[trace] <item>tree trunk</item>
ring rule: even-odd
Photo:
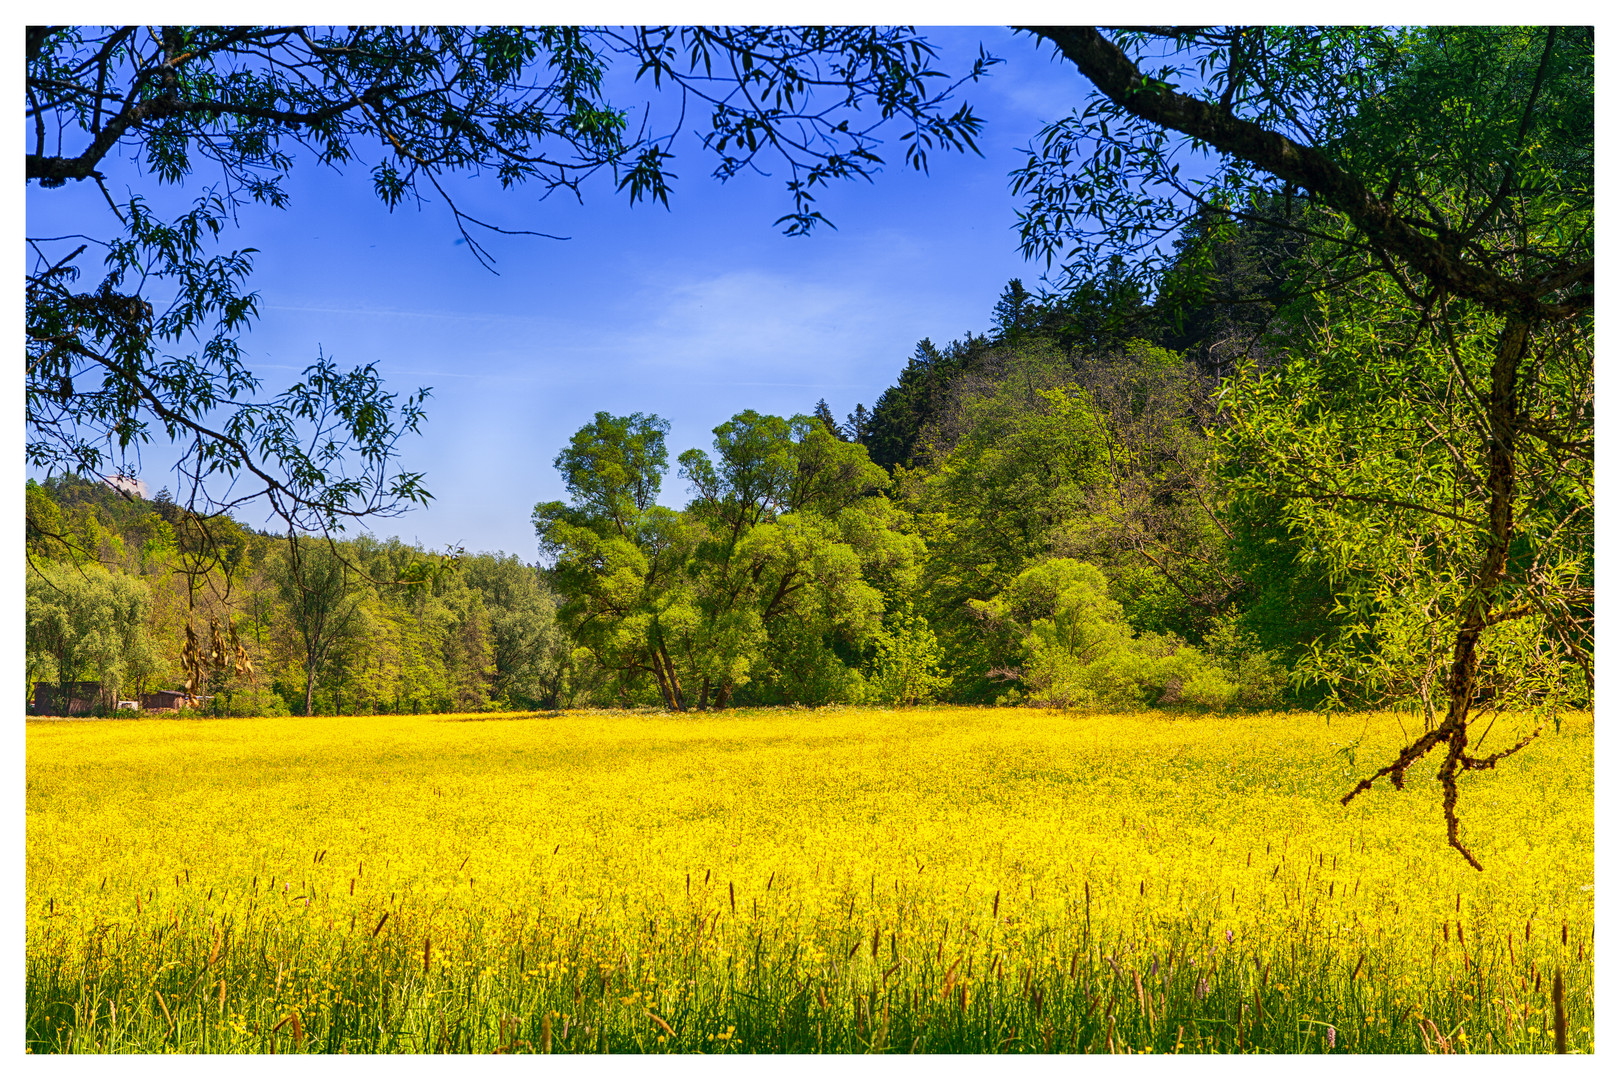
[[[1461,842],[1455,808],[1457,797],[1456,774],[1465,764],[1468,716],[1475,698],[1479,664],[1478,641],[1489,623],[1496,592],[1506,576],[1509,550],[1514,537],[1513,501],[1516,490],[1516,465],[1515,442],[1518,419],[1517,379],[1519,363],[1527,353],[1531,326],[1525,318],[1511,315],[1502,331],[1493,365],[1486,434],[1487,485],[1490,493],[1489,536],[1455,640],[1452,661],[1447,679],[1448,703],[1446,719],[1436,733],[1449,749],[1438,778],[1442,780],[1449,841],[1477,868],[1481,868]]]
[[[52,696],[58,703],[57,715],[66,716],[70,706],[71,696],[69,686],[71,680],[67,677],[70,670],[68,662],[68,651],[65,647],[54,654],[57,662],[57,681]]]
[[[1468,755],[1468,716],[1474,702],[1479,665],[1478,642],[1491,620],[1498,590],[1507,575],[1508,556],[1514,536],[1513,500],[1516,486],[1515,442],[1519,418],[1516,386],[1519,364],[1527,354],[1532,322],[1523,315],[1511,315],[1502,331],[1492,369],[1491,391],[1486,405],[1485,458],[1490,503],[1485,551],[1473,576],[1470,594],[1456,630],[1452,660],[1446,680],[1448,702],[1445,720],[1402,750],[1393,762],[1364,779],[1340,800],[1344,806],[1386,774],[1398,789],[1404,786],[1404,773],[1432,750],[1444,744],[1446,754],[1436,778],[1444,785],[1443,806],[1450,844],[1478,871],[1484,868],[1462,841],[1456,809],[1458,771],[1487,768],[1528,745],[1537,736],[1535,731],[1510,748],[1479,760]]]
[[[660,636],[657,647],[658,656],[667,672],[670,688],[672,692],[675,710],[683,712],[687,710],[675,667],[670,659],[661,636]]]
[[[668,709],[675,711],[674,699],[661,663],[655,650],[651,658],[652,662],[651,667],[659,686],[663,698]]]

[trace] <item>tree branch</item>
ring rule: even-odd
[[[1220,153],[1251,163],[1285,182],[1306,189],[1349,218],[1373,243],[1398,256],[1444,292],[1472,299],[1498,313],[1530,316],[1556,316],[1559,306],[1546,304],[1540,298],[1552,289],[1537,282],[1518,282],[1463,259],[1459,249],[1408,224],[1388,201],[1377,196],[1320,151],[1143,76],[1131,59],[1094,27],[1020,27],[1048,41],[1118,107],[1134,117],[1209,144]]]

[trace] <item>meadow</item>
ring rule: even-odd
[[[26,1044],[30,1052],[1450,1053],[1592,1051],[1593,720],[1568,716],[1516,758],[1462,780],[1465,837],[1487,869],[1477,873],[1446,846],[1433,767],[1414,769],[1403,792],[1383,781],[1345,809],[1337,798],[1388,758],[1414,722],[1406,715],[1085,715],[1029,709],[786,710],[689,715],[600,713],[28,723],[26,738]]]

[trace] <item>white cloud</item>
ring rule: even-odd
[[[692,278],[670,286],[648,285],[639,290],[649,309],[643,325],[616,336],[639,375],[664,378],[720,378],[745,373],[753,381],[811,383],[846,380],[849,364],[867,352],[884,322],[885,306],[868,282],[819,280],[755,268]]]

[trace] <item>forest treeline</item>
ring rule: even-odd
[[[1022,702],[1086,708],[1394,703],[1431,708],[1437,693],[1435,650],[1410,637],[1443,632],[1440,618],[1403,626],[1387,590],[1422,583],[1410,557],[1447,542],[1442,532],[1356,537],[1354,519],[1309,514],[1275,492],[1276,444],[1303,444],[1355,416],[1324,401],[1300,415],[1289,358],[1308,353],[1318,374],[1348,334],[1333,312],[1281,296],[1282,265],[1299,253],[1261,228],[1233,228],[1217,243],[1184,236],[1183,250],[1215,251],[1150,300],[1119,276],[1039,298],[1013,280],[992,307],[988,329],[938,347],[925,338],[871,410],[858,403],[841,423],[826,402],[788,419],[744,411],[716,429],[711,451],[687,451],[671,467],[660,417],[598,413],[555,457],[570,498],[534,507],[540,561],[499,553],[441,557],[398,539],[288,537],[185,511],[165,491],[150,501],[73,475],[28,485],[28,683],[97,679],[117,695],[182,686],[207,699],[209,711],[243,714],[418,712],[604,705],[706,709],[755,704]],[[1579,572],[1590,575],[1590,516],[1568,544]],[[1582,701],[1581,681],[1555,670],[1545,691]]]
[[[178,507],[165,491],[150,501],[73,477],[28,484],[29,520],[47,524],[30,530],[27,581],[27,681],[97,681],[121,699],[158,689],[189,689],[218,713],[253,715],[300,713],[438,712],[554,706],[565,691],[568,649],[555,624],[555,600],[543,571],[511,555],[475,554],[444,563],[413,544],[364,536],[338,541],[261,533],[223,515],[202,519]]]

